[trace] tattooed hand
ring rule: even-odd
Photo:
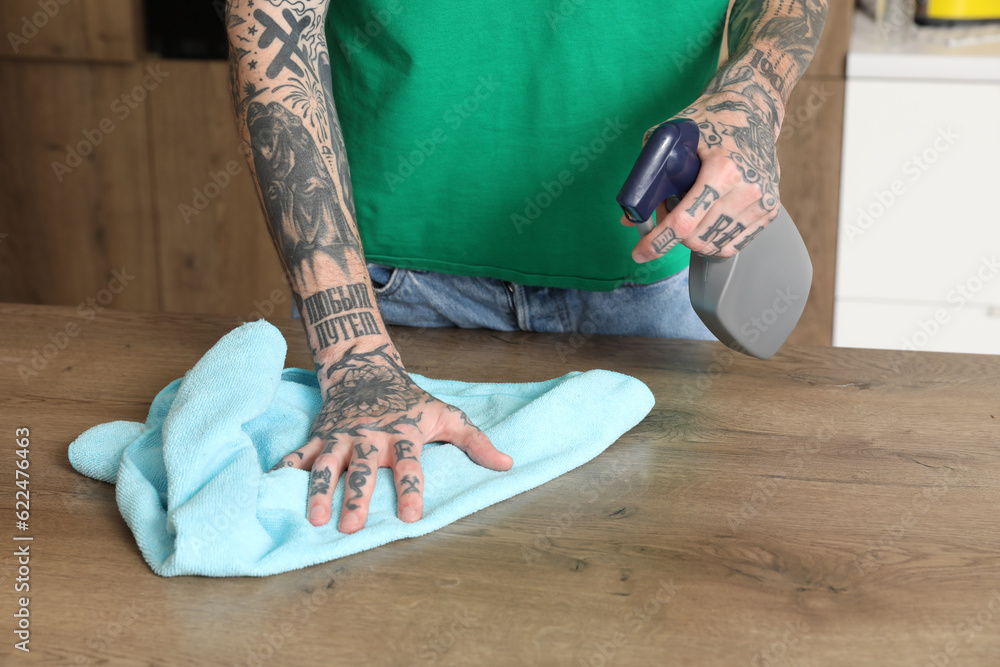
[[[346,474],[344,502],[340,515],[339,531],[352,534],[365,525],[379,467],[392,467],[398,501],[397,517],[406,522],[416,521],[422,516],[424,480],[420,463],[421,449],[425,443],[441,441],[451,443],[460,448],[477,464],[498,471],[508,470],[514,464],[511,458],[494,447],[487,435],[472,424],[461,410],[436,399],[421,389],[410,379],[392,346],[385,344],[365,352],[352,345],[337,361],[317,365],[320,385],[325,398],[306,445],[284,457],[274,469],[288,466],[311,470],[307,517],[313,525],[325,525],[331,517],[333,492],[341,475]]]
[[[827,0],[734,0],[729,27],[729,59],[708,84],[703,94],[677,117],[695,121],[701,130],[698,152],[702,165],[697,180],[683,199],[668,211],[664,202],[657,210],[658,226],[635,246],[632,257],[641,264],[660,257],[680,242],[700,255],[730,257],[747,245],[768,224],[776,218],[780,207],[779,184],[780,170],[776,154],[776,142],[784,115],[784,106],[793,87],[808,66],[821,35],[827,11]],[[633,224],[623,217],[623,225]]]
[[[698,178],[686,196],[669,212],[662,203],[657,210],[658,226],[637,244],[633,252],[634,261],[641,263],[659,258],[680,242],[701,255],[730,257],[751,242],[755,235],[777,216],[779,203],[778,184],[780,171],[775,152],[777,112],[767,100],[724,92],[704,96],[678,116],[697,122],[700,129],[698,152],[702,165]],[[624,216],[623,223],[631,224]],[[655,126],[646,135],[647,140]]]

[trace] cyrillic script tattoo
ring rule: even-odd
[[[368,287],[363,282],[343,286],[339,286],[311,295],[303,300],[305,312],[317,338],[318,349],[324,349],[341,342],[365,336],[382,334],[375,317]]]

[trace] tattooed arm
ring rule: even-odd
[[[729,22],[729,57],[710,82],[701,96],[678,116],[698,122],[701,132],[698,154],[703,164],[700,175],[687,195],[669,213],[662,203],[656,218],[662,222],[636,245],[632,257],[639,263],[659,258],[679,242],[702,255],[732,256],[750,242],[777,215],[780,204],[778,186],[780,172],[775,146],[791,91],[810,63],[819,41],[827,12],[828,0],[735,0]]]
[[[422,515],[423,479],[418,455],[426,442],[447,441],[461,448],[478,464],[501,471],[511,467],[510,457],[497,451],[488,438],[457,409],[435,399],[415,385],[404,368],[377,309],[357,229],[347,157],[332,93],[332,77],[324,27],[329,0],[228,0],[225,16],[230,45],[230,83],[237,125],[272,237],[302,315],[324,400],[305,445],[284,457],[275,467],[311,469],[307,514],[313,525],[325,525],[331,517],[333,492],[341,473],[348,476],[338,529],[351,533],[364,526],[379,466],[393,468],[400,520],[415,521]]]

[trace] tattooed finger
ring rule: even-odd
[[[398,516],[402,521],[411,522],[418,520],[422,516],[423,504],[423,484],[422,473],[418,465],[395,470],[395,477],[398,505]]]
[[[367,519],[368,507],[376,480],[374,474],[378,467],[354,460],[349,467],[345,489],[343,510],[341,514],[340,527],[341,532],[352,533],[360,529]]]
[[[395,454],[396,462],[407,460],[417,461],[418,459],[414,452],[416,446],[412,441],[406,440],[401,440],[394,443]]]
[[[652,241],[652,249],[659,255],[663,255],[678,243],[679,239],[673,229],[665,226],[663,226],[662,230],[658,230]]]

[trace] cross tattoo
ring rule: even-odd
[[[282,15],[291,28],[287,33],[273,18],[258,8],[253,15],[264,27],[257,45],[262,48],[267,48],[277,39],[283,43],[281,49],[268,67],[266,73],[268,77],[273,79],[286,67],[296,75],[303,76],[304,72],[297,64],[292,61],[292,56],[297,54],[304,63],[308,60],[298,46],[299,37],[312,20],[307,15],[300,21],[296,20],[294,14],[288,9],[283,10]]]

